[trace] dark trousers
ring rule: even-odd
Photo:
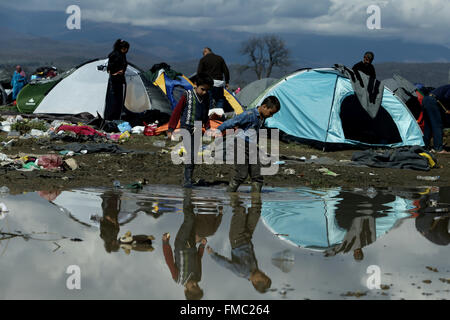
[[[251,181],[261,183],[263,182],[263,177],[261,174],[261,168],[259,156],[257,147],[250,147],[249,143],[245,141],[245,147],[237,141],[241,138],[236,138],[234,142],[235,144],[234,151],[235,149],[235,167],[234,165],[235,174],[233,179],[236,183],[241,184],[245,181],[249,174],[250,175]],[[237,161],[240,149],[240,152],[244,151],[245,157],[245,163],[240,165]],[[249,159],[254,159],[252,158],[256,159],[256,164],[251,164]]]
[[[198,153],[200,149],[201,141],[199,141],[197,147],[195,144],[193,129],[189,129],[185,128],[185,129],[189,130],[191,134],[190,137],[189,141],[183,141],[184,147],[186,151],[186,158],[190,158],[190,163],[186,162],[184,166],[184,173],[185,183],[191,183],[192,178],[195,166],[196,159],[198,158]]]
[[[233,211],[233,215],[231,221],[229,234],[230,244],[233,249],[240,246],[245,243],[250,243],[257,224],[260,218],[261,212],[261,199],[259,194],[252,194],[252,203],[247,214],[244,205],[236,194],[231,197],[231,204]]]
[[[191,190],[186,190],[184,194],[184,200],[183,204],[184,218],[183,222],[176,236],[175,241],[175,250],[180,250],[188,248],[196,248],[195,229],[195,218],[192,201],[192,195]]]
[[[210,103],[210,109],[217,108],[224,108],[225,101],[224,92],[224,88],[222,87],[214,87],[209,91]]]
[[[104,117],[105,120],[120,120],[122,111],[124,106],[124,103],[126,95],[126,84],[121,81],[113,80],[110,78],[108,84],[107,94],[106,99]]]
[[[426,147],[430,147],[431,137],[433,137],[433,143],[435,151],[441,151],[443,148],[443,121],[441,113],[441,108],[438,103],[435,97],[429,96],[425,96],[423,100],[423,104],[425,120],[424,133],[424,137],[423,137]]]

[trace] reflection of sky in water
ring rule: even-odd
[[[450,279],[450,246],[435,245],[416,230],[414,208],[417,204],[417,193],[407,192],[388,193],[346,192],[337,189],[319,190],[301,189],[271,189],[263,194],[261,218],[253,235],[253,244],[259,268],[271,278],[273,291],[260,295],[247,280],[239,277],[219,265],[205,252],[202,261],[202,279],[199,284],[204,291],[204,299],[342,299],[341,294],[349,292],[367,292],[368,299],[433,299],[450,298],[450,285],[442,282],[440,278]],[[67,299],[71,298],[170,299],[184,299],[183,288],[173,281],[162,252],[161,237],[164,232],[170,232],[172,248],[179,228],[183,221],[183,194],[179,187],[149,187],[138,193],[122,192],[118,197],[121,203],[119,218],[119,237],[129,230],[136,234],[155,235],[154,252],[132,252],[128,255],[120,248],[111,253],[106,253],[104,240],[100,236],[99,221],[103,218],[102,199],[105,190],[91,189],[63,192],[51,203],[34,193],[0,198],[0,202],[5,203],[10,212],[0,221],[0,229],[6,233],[22,232],[40,240],[28,240],[18,237],[0,242],[1,299],[20,298],[45,298]],[[193,202],[195,214],[213,214],[223,210],[223,217],[215,235],[208,237],[208,244],[217,252],[226,257],[231,258],[231,249],[228,236],[232,211],[229,197],[223,189],[201,188],[194,191]],[[373,226],[376,230],[376,241],[363,247],[364,260],[355,262],[352,252],[324,257],[323,248],[342,241],[351,228],[355,217],[364,217],[376,215]],[[368,278],[367,267],[378,264],[382,273],[381,283],[392,286],[389,290],[367,290],[366,283]],[[80,292],[66,290],[66,270],[69,265],[80,265],[82,279]],[[251,207],[250,194],[244,192],[241,196],[245,207]],[[273,256],[291,259],[284,265],[279,261],[272,261]],[[427,265],[439,269],[438,273],[427,270]],[[71,242],[70,238],[81,238],[84,242]],[[422,283],[431,279],[431,284]]]

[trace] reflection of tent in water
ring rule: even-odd
[[[104,210],[111,210],[110,214],[115,215],[115,206],[119,212],[118,215],[118,221],[120,225],[126,224],[133,220],[137,215],[142,214],[149,215],[156,219],[166,213],[177,213],[182,212],[182,205],[183,201],[179,194],[174,191],[161,187],[156,190],[146,189],[146,193],[138,193],[126,192],[122,189],[107,189],[103,190],[93,189],[88,189],[68,191],[64,191],[52,202],[57,205],[60,209],[74,220],[86,226],[100,227],[100,222],[105,214]],[[209,215],[215,215],[222,212],[222,206],[219,200],[212,198],[202,198],[194,201],[195,213],[200,214],[205,217]]]
[[[296,199],[277,201],[265,201],[262,210],[262,219],[267,228],[280,238],[293,245],[318,251],[322,251],[341,243],[344,239],[351,226],[352,220],[357,217],[372,215],[375,219],[376,237],[380,237],[396,226],[397,221],[410,215],[407,211],[413,208],[412,201],[391,195],[376,193],[366,195],[335,190],[319,191],[314,191],[314,195],[310,190],[301,190]]]
[[[64,191],[53,201],[62,211],[70,216],[74,220],[84,225],[88,226],[99,227],[102,216],[103,218],[102,205],[103,200],[102,197],[103,193],[97,190],[75,190],[71,191]],[[134,219],[140,210],[136,203],[136,200],[124,193],[117,197],[120,201],[120,210],[118,216],[118,221],[121,226],[128,223]]]
[[[64,191],[52,202],[58,206],[61,210],[67,214],[74,220],[86,226],[100,227],[100,221],[103,216],[102,207],[103,200],[102,197],[104,193],[97,190],[82,190]],[[153,202],[143,202],[138,200],[134,194],[124,193],[118,190],[117,203],[120,199],[120,210],[118,216],[118,220],[120,225],[126,224],[133,220],[139,213],[143,212],[148,213],[149,209],[153,212],[161,210],[157,203]],[[163,213],[155,212],[156,217],[160,216]]]

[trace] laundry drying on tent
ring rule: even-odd
[[[104,117],[107,101],[108,75],[106,71],[107,59],[96,59],[85,63],[49,81],[41,81],[28,84],[20,93],[18,99],[18,109],[22,112],[41,114],[76,114],[84,112],[88,112],[94,116]],[[143,76],[143,72],[133,65],[129,64],[125,74],[127,85],[125,104],[125,112],[139,114],[151,110],[158,110],[162,113],[171,114],[171,109],[169,101],[160,88],[154,85]]]
[[[259,105],[266,96],[274,95],[279,99],[282,106],[281,111],[266,121],[266,127],[271,128],[277,128],[287,135],[287,139],[310,144],[328,149],[343,145],[388,147],[411,146],[424,146],[421,130],[408,108],[388,89],[378,85],[381,104],[378,108],[376,104],[371,107],[364,101],[374,99],[374,95],[367,93],[362,104],[353,87],[358,80],[353,82],[341,72],[335,68],[325,68],[321,69],[302,69],[281,79],[262,93],[248,108],[253,108]],[[366,84],[369,78],[359,73],[361,78],[365,77]]]
[[[167,64],[163,62],[163,63],[153,65],[151,69],[143,74],[147,79],[162,90],[169,100],[172,111],[176,106],[184,91],[187,90],[191,90],[193,87],[193,83],[184,75],[174,70]]]

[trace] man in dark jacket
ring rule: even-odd
[[[366,52],[364,55],[363,61],[361,61],[358,63],[354,65],[352,69],[356,72],[356,71],[360,71],[369,76],[369,77],[373,77],[376,78],[376,74],[374,66],[373,67],[372,63],[374,59],[374,55],[373,52]]]
[[[206,73],[214,79],[214,86],[212,90],[211,89],[210,99],[212,105],[215,102],[215,108],[221,108],[223,109],[225,101],[224,94],[224,87],[228,89],[230,79],[229,70],[224,60],[221,56],[214,54],[211,49],[207,47],[203,49],[203,57],[200,61],[198,67],[197,74]],[[210,105],[210,109],[214,107]]]

